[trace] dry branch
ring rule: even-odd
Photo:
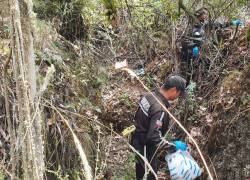
[[[58,109],[51,104],[51,108],[52,106],[53,108],[59,115],[69,129],[73,137],[74,142],[81,158],[82,163],[84,168],[84,174],[86,179],[89,180],[93,180],[92,171],[87,159],[87,157],[84,151],[80,141],[76,134],[75,134],[73,130],[66,119],[64,117],[58,110]]]

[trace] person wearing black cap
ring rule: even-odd
[[[185,96],[186,83],[185,79],[177,75],[172,75],[166,79],[165,83],[159,89],[155,89],[152,93],[154,94],[148,93],[146,94],[140,99],[138,108],[135,115],[135,125],[136,129],[132,136],[131,141],[132,146],[141,154],[146,156],[151,165],[155,172],[158,171],[156,158],[153,156],[157,148],[161,142],[164,135],[168,129],[169,123],[169,117],[162,107],[158,102],[156,98],[164,105],[168,108],[170,107],[169,101],[172,101],[176,99],[181,96]],[[139,180],[143,179],[145,173],[144,164],[143,160],[139,157],[137,157],[136,168],[136,179]],[[152,173],[149,173],[147,177],[148,180],[154,180],[155,178]]]

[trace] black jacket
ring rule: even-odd
[[[232,24],[225,22],[226,23],[214,22],[207,22],[209,23],[205,23],[195,24],[192,30],[191,36],[191,39],[195,40],[194,41],[194,43],[201,44],[202,44],[202,43],[205,39],[205,33],[207,30],[211,30],[214,29],[214,30],[226,28],[230,26]]]
[[[169,122],[169,117],[168,115],[154,97],[149,93],[148,93],[142,97],[139,102],[139,106],[135,115],[135,125],[136,127],[135,134],[139,134],[140,140],[142,144],[151,145],[156,145],[160,142],[162,137],[166,132],[168,128]],[[152,92],[162,103],[164,105],[168,108],[170,105],[168,101],[165,98],[159,91],[160,90],[156,90]]]

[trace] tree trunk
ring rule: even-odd
[[[9,0],[10,4],[11,12],[11,28],[12,26],[11,39],[12,53],[13,67],[16,83],[16,90],[18,105],[18,113],[19,125],[17,135],[20,144],[22,160],[22,165],[23,179],[43,179],[44,167],[44,158],[43,151],[42,130],[41,126],[42,123],[40,114],[39,105],[36,98],[36,74],[34,56],[34,52],[32,30],[32,2],[29,0]]]

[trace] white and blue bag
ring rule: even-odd
[[[183,151],[179,150],[174,153],[167,155],[165,158],[167,162],[169,171],[170,173],[171,180],[193,180],[199,176],[201,175],[201,169],[197,163],[192,157],[189,153],[188,151]]]

